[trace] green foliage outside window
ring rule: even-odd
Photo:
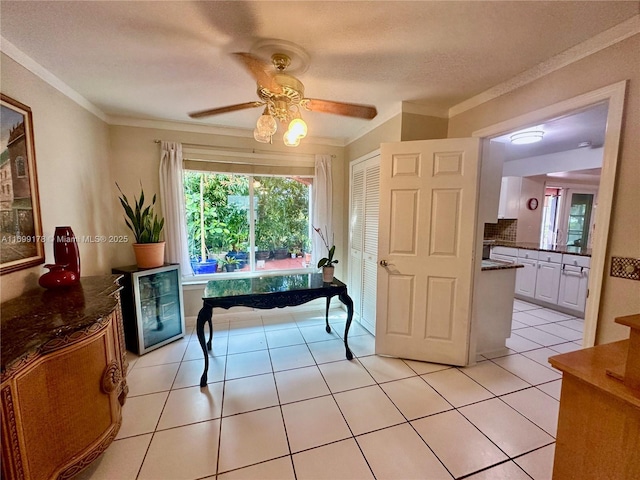
[[[214,174],[186,171],[183,179],[184,183],[185,201],[188,236],[188,245],[190,257],[195,260],[203,260],[212,255],[226,252],[234,248],[247,248],[249,226],[248,203],[249,188],[248,177],[232,175]],[[246,197],[246,202],[237,201]]]
[[[248,251],[250,242],[249,233],[249,182],[253,181],[255,218],[255,245],[259,251],[273,251],[279,249],[290,251],[309,251],[309,186],[300,181],[289,177],[252,177],[244,175],[211,174],[189,171],[184,171],[184,186],[189,252],[191,259],[195,261],[202,261],[209,257],[217,258],[223,260],[227,251]]]
[[[309,187],[302,182],[286,177],[255,177],[254,194],[257,208],[255,232],[257,250],[264,251],[281,249],[294,250],[302,250],[308,242],[309,220]]]

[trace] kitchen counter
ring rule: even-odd
[[[481,271],[498,270],[515,269],[520,268],[524,268],[524,265],[505,262],[504,261],[488,259],[483,259]]]
[[[589,248],[576,246],[560,245],[549,248],[541,248],[538,243],[528,242],[515,242],[497,240],[491,241],[490,245],[526,249],[538,251],[543,251],[577,255],[591,257],[591,249]]]
[[[501,351],[506,347],[506,339],[510,338],[513,312],[514,295],[504,294],[515,290],[516,272],[518,268],[524,268],[524,265],[509,263],[497,260],[482,260],[482,268],[474,288],[474,305],[473,309],[476,337],[476,353],[480,354]]]

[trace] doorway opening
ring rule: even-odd
[[[605,263],[605,258],[615,182],[626,82],[623,81],[549,106],[473,132],[473,136],[483,138],[489,141],[506,134],[537,126],[552,119],[560,119],[601,104],[606,106],[606,116],[604,137],[601,147],[601,166],[598,170],[599,180],[597,195],[593,200],[589,217],[589,224],[595,222],[596,228],[591,228],[585,239],[592,247],[584,321],[584,332],[582,344],[584,347],[593,346],[595,342],[598,315]],[[562,176],[548,182],[548,186],[557,188],[561,182],[563,187],[572,187],[570,179]],[[584,229],[572,229],[573,239],[583,243]],[[596,166],[580,171],[579,175],[593,175]],[[532,171],[522,174],[523,177],[532,177],[544,173]],[[565,223],[556,212],[554,221],[561,227]],[[538,212],[539,216],[538,225],[541,230],[543,208]],[[539,244],[542,233],[538,231],[534,241]],[[546,199],[546,191],[543,187],[540,197]],[[565,247],[584,248],[581,246],[565,244]],[[551,239],[557,244],[560,239]],[[570,239],[567,234],[565,242]]]

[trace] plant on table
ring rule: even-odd
[[[335,249],[335,245],[332,237],[332,243],[331,248],[326,238],[328,235],[325,228],[325,232],[324,234],[320,228],[313,227],[318,234],[322,240],[328,252],[327,256],[322,258],[318,262],[317,267],[323,269],[323,280],[326,282],[330,282],[333,280],[334,268],[335,263],[336,264],[340,262],[336,259],[334,259]]]

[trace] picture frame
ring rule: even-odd
[[[44,237],[42,231],[34,142],[32,114],[30,107],[0,93],[0,271],[1,275],[39,265],[44,263]]]

